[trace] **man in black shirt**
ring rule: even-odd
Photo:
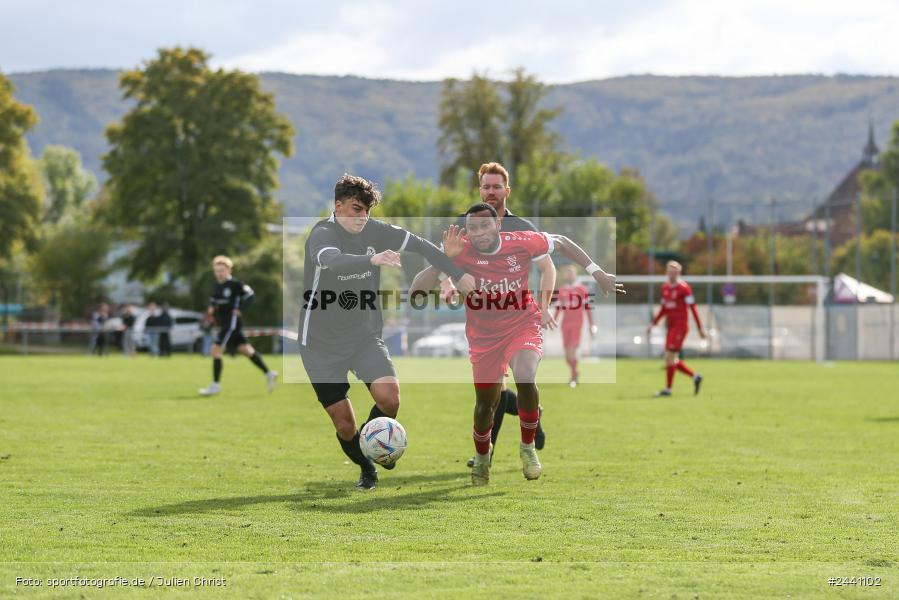
[[[213,381],[208,387],[198,390],[201,395],[214,395],[219,393],[223,353],[225,349],[235,349],[253,362],[266,376],[268,391],[272,393],[279,373],[269,370],[259,354],[247,340],[242,331],[242,311],[250,307],[254,297],[253,289],[230,276],[233,262],[226,256],[216,256],[212,262],[216,283],[207,311],[209,317],[215,317],[220,329],[212,348],[213,364]]]
[[[371,182],[359,177],[345,174],[335,185],[335,206],[333,214],[313,227],[305,246],[304,292],[298,336],[302,361],[319,401],[332,420],[342,450],[362,470],[356,488],[371,489],[377,484],[377,472],[372,462],[361,452],[355,416],[347,393],[350,387],[347,375],[351,371],[366,384],[375,403],[366,421],[382,416],[396,417],[400,401],[400,389],[395,370],[383,340],[379,290],[381,266],[401,267],[399,252],[410,251],[423,255],[429,262],[458,279],[460,290],[467,294],[475,289],[474,279],[461,271],[433,244],[399,227],[369,218],[371,210],[379,203],[380,195]]]

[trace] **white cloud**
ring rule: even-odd
[[[117,3],[115,11],[103,0],[84,0],[74,14],[59,19],[25,3],[16,4],[11,16],[19,25],[10,36],[0,36],[0,53],[5,71],[70,66],[134,66],[139,58],[151,58],[157,46],[175,42],[202,46],[213,54],[218,65],[255,70],[436,80],[451,76],[466,77],[475,69],[500,75],[520,65],[551,83],[639,73],[745,75],[805,72],[899,74],[899,9],[894,0],[866,0],[858,5],[844,0],[799,1],[747,0],[712,2],[701,0],[559,0],[555,3],[459,0],[453,4],[399,0],[375,2],[345,1],[332,6],[286,0],[260,0],[256,3],[198,0],[190,2],[191,11],[172,10],[176,0],[164,0],[155,13],[143,6]]]

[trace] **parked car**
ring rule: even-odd
[[[416,341],[413,345],[412,352],[414,356],[448,357],[457,356],[468,356],[468,343],[465,333],[465,323],[450,323],[439,326],[430,334]]]
[[[200,325],[203,318],[203,312],[189,311],[170,307],[169,312],[173,321],[173,326],[170,332],[171,343],[172,347],[180,347],[199,351],[203,335]],[[136,318],[132,333],[136,348],[143,350],[149,348],[149,342],[146,330],[146,321],[150,312],[142,308],[135,310]]]

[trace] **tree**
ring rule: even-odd
[[[899,190],[899,121],[893,124],[891,138],[887,148],[880,157],[881,165],[880,170],[867,170],[860,175],[864,192],[862,207],[864,229],[866,233],[871,233],[877,229],[891,230],[891,206],[894,190]]]
[[[45,293],[46,299],[59,306],[62,319],[82,317],[90,305],[103,299],[104,291],[102,281],[110,272],[107,259],[111,244],[111,237],[106,229],[93,223],[85,210],[70,210],[57,223],[45,225],[39,250],[30,257],[31,269],[36,285]]]
[[[445,185],[451,185],[460,171],[471,173],[483,162],[502,160],[502,125],[503,105],[494,82],[475,72],[469,82],[460,82],[455,79],[446,79],[442,92],[438,124],[441,132],[437,148],[445,158],[440,175],[440,182]],[[472,180],[477,186],[476,177],[472,175]]]
[[[36,237],[36,231],[40,218],[43,192],[37,171],[30,156],[24,134],[36,124],[37,118],[32,108],[15,100],[12,84],[0,73],[0,217],[0,259],[10,258],[18,246],[33,247]]]
[[[48,145],[45,149],[39,161],[47,193],[47,205],[44,216],[45,221],[53,223],[57,222],[68,209],[81,207],[83,203],[96,188],[96,180],[92,173],[83,168],[80,154],[75,149],[63,146]]]
[[[861,280],[865,283],[887,291],[891,290],[890,279],[890,272],[891,244],[895,242],[889,231],[881,229],[861,236],[861,254],[864,259],[861,263]],[[844,272],[855,278],[855,260],[857,241],[852,238],[834,251],[832,262],[834,272]]]
[[[458,172],[463,171],[470,177],[473,184],[477,186],[476,171],[480,164],[491,161],[501,162],[509,170],[513,183],[517,180],[519,168],[530,161],[536,154],[556,152],[561,137],[548,129],[548,124],[561,113],[560,109],[541,108],[541,103],[549,89],[532,75],[527,75],[523,69],[513,71],[513,79],[507,83],[496,82],[476,72],[468,82],[461,82],[455,79],[446,79],[442,92],[438,125],[441,132],[437,147],[444,158],[439,181],[446,185],[453,185]]]
[[[102,158],[108,175],[108,197],[101,209],[106,218],[139,244],[131,257],[131,276],[150,281],[165,268],[188,283],[195,303],[201,303],[207,292],[197,275],[207,269],[211,256],[221,253],[239,255],[250,251],[264,235],[264,226],[280,212],[272,194],[278,184],[275,152],[288,157],[292,152],[292,125],[275,111],[273,95],[261,92],[258,77],[237,71],[211,70],[208,65],[209,55],[198,49],[161,49],[156,59],[120,76],[124,97],[135,104],[119,123],[109,127],[106,134],[112,149]]]
[[[505,104],[505,146],[503,154],[505,164],[513,178],[517,178],[519,166],[526,164],[538,153],[555,151],[561,140],[559,134],[549,130],[548,126],[551,121],[561,115],[561,108],[547,109],[539,106],[550,89],[532,75],[528,75],[523,69],[519,68],[513,72],[514,77],[506,86],[508,98]]]

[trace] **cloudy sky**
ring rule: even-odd
[[[94,67],[132,67],[153,56],[158,46],[196,45],[212,53],[215,65],[249,70],[427,80],[467,76],[475,69],[500,77],[518,65],[550,82],[566,82],[647,73],[667,75],[700,74],[737,75],[809,73],[899,74],[899,3],[895,0],[726,0],[559,0],[552,2],[471,1],[435,2],[391,0],[320,2],[276,0],[237,1],[231,0],[82,0],[75,2],[40,0],[0,0],[0,70],[7,73],[57,68]]]

